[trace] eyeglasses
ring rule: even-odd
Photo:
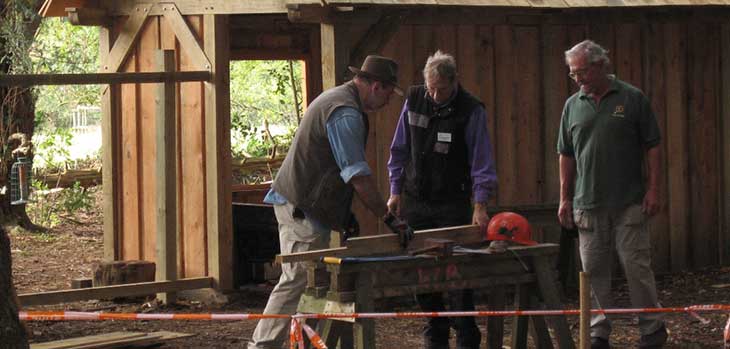
[[[568,75],[570,78],[574,80],[579,77],[583,77],[587,75],[594,66],[593,64],[592,64],[588,66],[588,67],[569,72]]]

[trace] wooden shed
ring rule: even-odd
[[[178,83],[174,91],[177,141],[175,148],[177,213],[177,277],[211,276],[220,289],[232,288],[231,166],[228,73],[230,59],[300,59],[306,63],[307,100],[347,79],[347,65],[358,65],[367,54],[378,52],[400,62],[400,84],[422,83],[421,70],[427,56],[439,48],[456,56],[462,84],[486,104],[490,136],[496,153],[499,187],[493,206],[556,205],[559,195],[556,136],[564,100],[577,89],[567,75],[563,51],[587,37],[608,48],[617,76],[641,88],[649,96],[662,129],[664,154],[661,186],[665,206],[651,222],[654,268],[660,272],[730,264],[730,0],[474,0],[371,0],[367,1],[281,0],[233,1],[199,0],[141,1],[48,0],[43,9],[44,16],[68,16],[73,23],[100,26],[102,72],[146,72],[160,69],[155,60],[158,50],[174,50],[175,71],[212,71],[211,81]],[[155,85],[146,84],[111,84],[103,94],[103,143],[105,258],[155,260],[158,208],[155,133]],[[372,117],[367,155],[383,195],[388,193],[387,169],[388,149],[403,100],[396,97],[386,109]],[[365,232],[375,234],[380,227],[355,203]],[[536,239],[554,241],[559,232],[547,230]]]

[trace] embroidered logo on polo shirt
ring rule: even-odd
[[[617,117],[623,118],[625,117],[624,112],[624,106],[622,105],[617,105],[612,115],[612,116]]]

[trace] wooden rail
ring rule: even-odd
[[[20,86],[24,87],[42,85],[73,85],[96,84],[119,84],[142,83],[178,82],[201,81],[209,81],[213,75],[208,71],[186,71],[182,72],[144,72],[122,73],[101,73],[79,74],[22,74],[0,75],[0,86]]]
[[[22,306],[30,306],[48,304],[53,304],[86,300],[148,295],[153,295],[156,293],[171,292],[212,287],[213,281],[213,277],[201,277],[197,278],[190,278],[171,281],[159,281],[110,286],[88,288],[84,289],[65,290],[35,293],[23,294],[19,295],[18,297]]]

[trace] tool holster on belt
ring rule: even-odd
[[[351,211],[342,236],[344,242],[350,238],[359,236],[360,232],[360,226],[355,216]]]

